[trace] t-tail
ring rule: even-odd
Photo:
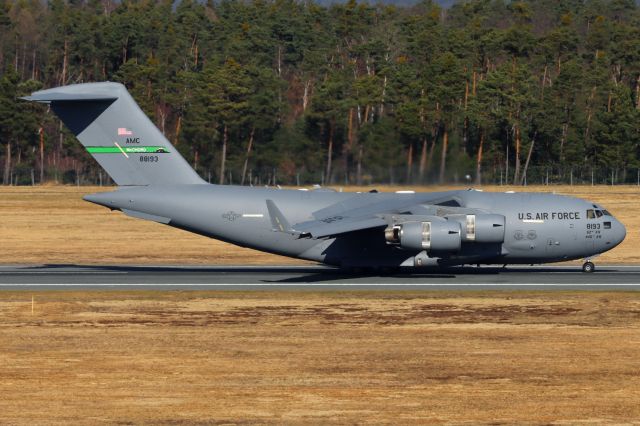
[[[39,91],[22,99],[50,104],[51,108],[109,175],[117,185],[123,186],[169,184],[200,184],[205,183],[142,111],[122,84],[110,82],[100,82],[65,86]]]

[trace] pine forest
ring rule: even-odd
[[[640,7],[632,0],[461,0],[448,7],[426,0],[412,6],[353,2],[331,4],[286,0],[226,0],[205,2],[157,0],[0,0],[0,178],[5,185],[27,185],[54,182],[69,184],[109,184],[111,180],[47,107],[18,99],[40,89],[83,82],[112,81],[123,82],[144,111],[204,179],[214,183],[252,185],[338,185],[467,183],[471,184],[640,183]]]

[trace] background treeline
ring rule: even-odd
[[[101,182],[107,177],[46,107],[15,100],[39,88],[82,82],[110,80],[123,82],[148,115],[204,178],[213,182],[252,184],[311,183],[423,183],[457,181],[527,183],[554,181],[636,182],[640,165],[640,9],[633,0],[543,0],[527,1],[475,0],[458,2],[446,10],[430,0],[408,7],[350,2],[324,7],[310,1],[272,0],[201,2],[86,0],[0,0],[0,132],[2,183],[27,184],[53,180],[70,183]]]

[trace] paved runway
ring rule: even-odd
[[[585,274],[576,266],[509,267],[505,269],[492,267],[472,267],[423,272],[414,274],[382,275],[351,275],[335,269],[319,266],[269,266],[247,267],[222,266],[202,267],[154,266],[23,265],[19,266],[0,266],[0,290],[131,290],[135,289],[154,290],[415,290],[613,290],[640,291],[640,266],[598,266],[595,273]]]

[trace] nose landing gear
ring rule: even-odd
[[[591,273],[595,271],[595,267],[594,263],[590,261],[586,261],[583,265],[582,267],[582,271],[586,273]]]

